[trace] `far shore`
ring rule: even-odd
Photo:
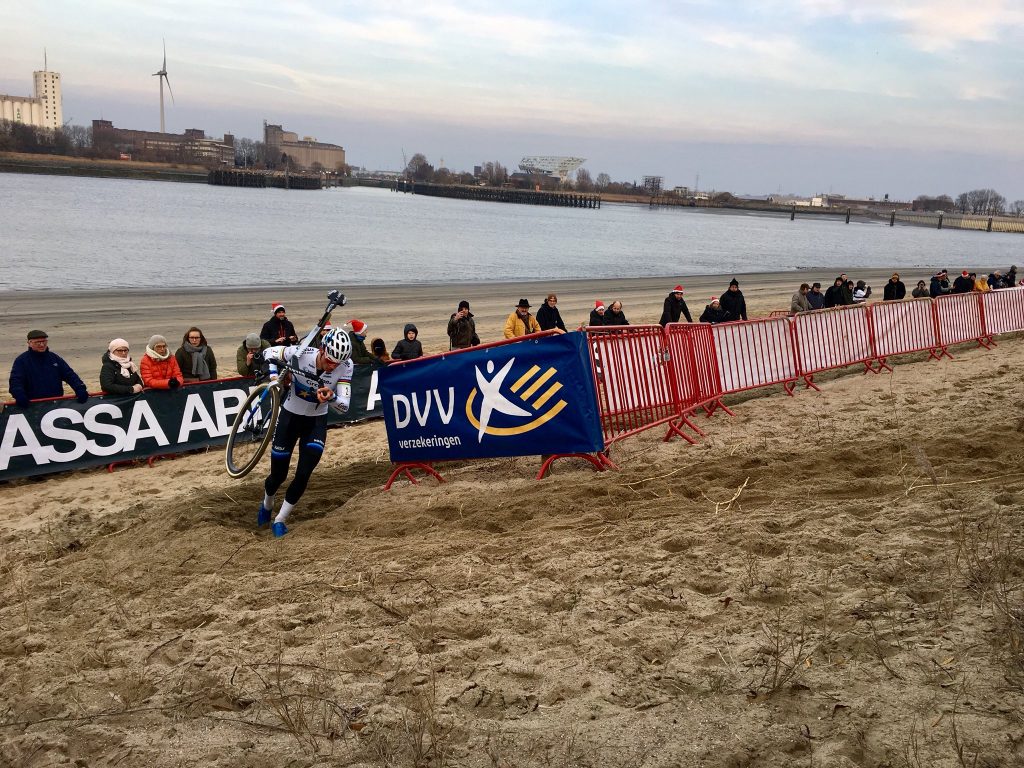
[[[9,372],[10,361],[26,349],[25,336],[33,328],[48,332],[52,350],[64,357],[93,391],[97,389],[101,357],[111,339],[121,337],[129,341],[134,359],[139,360],[151,335],[161,333],[175,350],[189,325],[201,327],[217,356],[220,376],[236,376],[235,352],[247,332],[258,331],[271,314],[272,303],[282,301],[300,333],[309,329],[322,313],[328,290],[336,287],[346,294],[349,305],[334,312],[333,321],[336,326],[358,317],[369,325],[368,339],[383,337],[390,351],[402,335],[405,323],[415,323],[427,354],[447,350],[446,321],[462,299],[470,302],[482,341],[501,340],[505,321],[520,298],[527,298],[536,312],[549,292],[559,295],[559,311],[570,330],[586,322],[596,300],[623,302],[623,311],[632,325],[658,322],[664,299],[676,284],[682,284],[692,318],[696,321],[712,295],[722,295],[735,275],[746,298],[749,317],[766,316],[773,310],[788,309],[791,297],[802,282],[820,282],[824,291],[839,273],[817,269],[785,272],[659,277],[478,283],[474,282],[382,285],[292,286],[233,288],[177,288],[56,291],[17,291],[0,293],[0,302],[8,319],[0,344],[0,356]],[[873,287],[872,300],[879,300],[893,269],[850,270],[845,270],[852,280],[863,279]],[[900,273],[909,293],[920,278],[927,281],[935,266]],[[7,377],[5,372],[0,393],[7,399]]]

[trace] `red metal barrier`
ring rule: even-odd
[[[862,363],[866,372],[878,373],[872,366],[873,355],[867,305],[860,305],[810,312],[798,313],[794,318],[794,327],[799,375],[803,377],[807,387],[819,389],[813,382],[813,374],[822,371]]]
[[[723,395],[771,385],[781,384],[790,396],[799,377],[793,339],[792,323],[787,317],[721,324],[711,326],[718,365],[720,390]]]
[[[980,293],[962,293],[936,297],[933,301],[933,310],[940,356],[952,357],[947,350],[949,345],[970,341],[977,341],[982,347],[991,348],[992,344],[984,329],[982,317],[982,301]]]
[[[886,361],[889,356],[928,350],[930,359],[939,359],[940,351],[930,298],[875,303],[868,308],[873,355],[878,363],[878,371],[884,368],[893,371]]]
[[[694,324],[672,323],[665,326],[665,338],[669,357],[671,361],[670,372],[674,378],[678,400],[678,410],[677,427],[686,426],[702,437],[706,434],[688,418],[701,406],[710,417],[716,407],[720,406],[732,415],[720,402],[721,393],[718,384],[717,365],[709,326],[705,324]],[[683,437],[692,443],[696,442],[683,433]]]
[[[1024,288],[1010,288],[997,290],[980,294],[981,299],[983,326],[985,334],[990,340],[992,335],[1024,330]]]
[[[679,395],[664,341],[663,329],[657,325],[646,326],[590,327],[586,329],[591,351],[605,446],[642,431],[663,424],[670,424],[667,438],[675,433],[693,443],[674,423],[679,413]]]

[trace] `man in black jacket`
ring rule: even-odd
[[[286,310],[283,304],[275,303],[273,307],[273,316],[262,326],[260,337],[269,342],[272,346],[291,345],[299,341],[293,324],[286,316]]]
[[[974,290],[974,282],[970,279],[968,270],[963,270],[961,274],[954,281],[952,289],[952,293],[968,293]]]
[[[841,287],[845,279],[841,276],[835,279],[834,284],[827,289],[824,296],[824,308],[831,308],[843,305],[843,301],[842,291]]]
[[[723,295],[720,300],[720,306],[729,316],[729,321],[741,320],[745,321],[748,319],[745,299],[742,292],[739,288],[739,283],[734,277],[729,284],[728,290]]]
[[[457,312],[451,315],[447,327],[447,333],[450,339],[450,348],[455,349],[462,349],[480,344],[480,340],[476,333],[474,316],[470,309],[469,301],[463,300],[459,303]]]
[[[664,301],[663,312],[661,317],[658,323],[663,327],[669,323],[679,322],[680,315],[685,316],[687,322],[693,323],[693,320],[683,297],[683,285],[676,285],[672,291],[668,295]]]
[[[811,287],[811,289],[807,294],[807,299],[813,310],[819,310],[825,307],[825,296],[821,291],[821,286],[820,282],[814,282]]]
[[[898,273],[894,273],[884,287],[883,296],[883,301],[895,301],[904,299],[906,295],[906,289],[905,284],[901,281]]]

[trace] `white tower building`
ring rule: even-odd
[[[34,97],[0,95],[0,119],[21,123],[40,128],[57,129],[63,126],[62,111],[62,99],[59,73],[44,70],[34,72]]]

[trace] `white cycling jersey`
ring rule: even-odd
[[[351,360],[342,361],[330,374],[321,372],[318,383],[316,360],[319,348],[306,346],[276,346],[264,350],[263,357],[269,364],[271,376],[278,376],[278,366],[287,363],[290,367],[291,383],[282,407],[294,414],[306,416],[320,416],[327,413],[329,403],[319,403],[316,392],[319,385],[334,389],[335,399],[330,403],[342,411],[347,411],[351,400],[351,384],[353,365]]]

